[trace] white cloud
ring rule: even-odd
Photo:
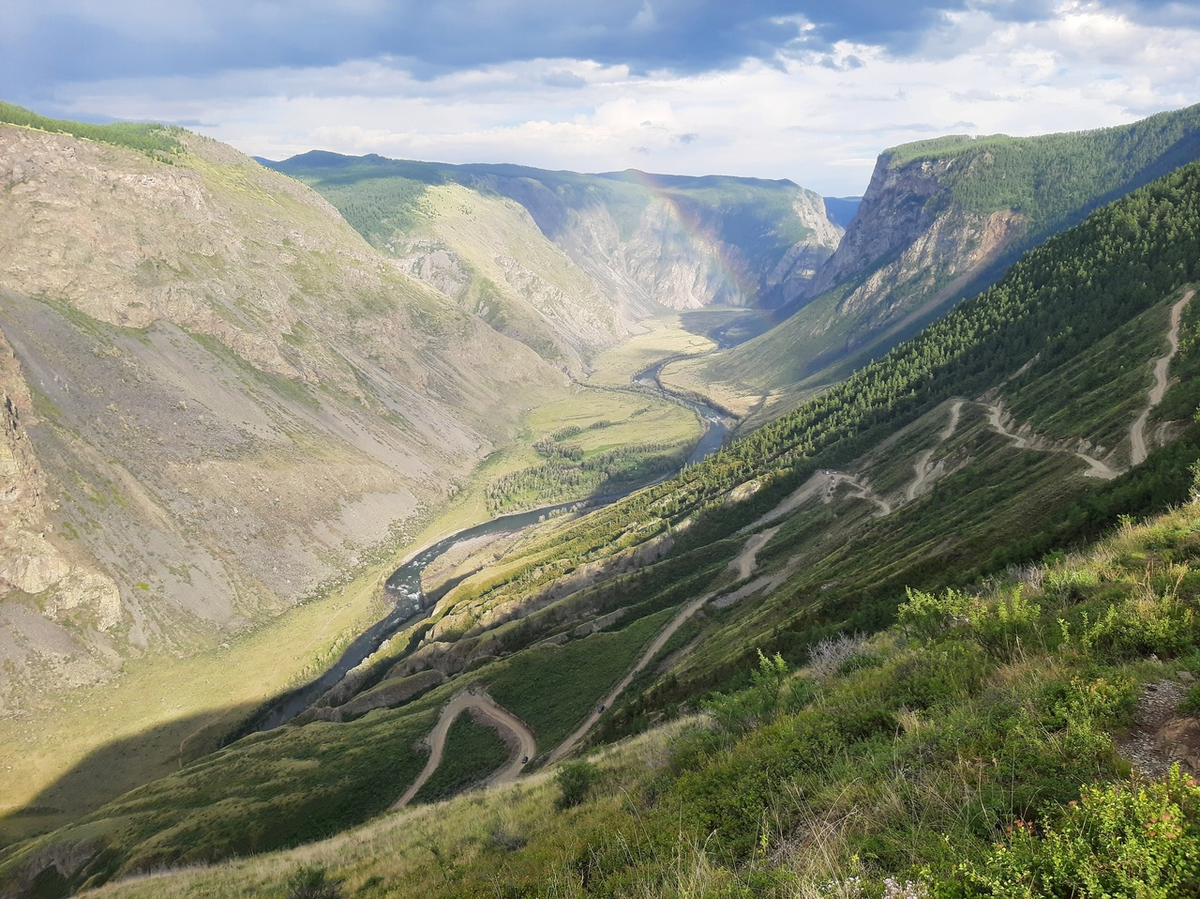
[[[215,123],[203,131],[255,155],[278,158],[315,148],[452,162],[511,162],[557,169],[604,171],[631,167],[687,174],[719,173],[791,179],[835,197],[862,192],[878,152],[902,142],[953,132],[1029,134],[1100,127],[1131,121],[1151,112],[1197,102],[1200,33],[1183,27],[1153,27],[1092,4],[1070,3],[1051,22],[998,22],[979,9],[955,15],[937,35],[958,34],[962,43],[902,59],[876,47],[844,43],[820,54],[793,51],[770,62],[748,60],[735,69],[684,76],[661,72],[638,75],[625,66],[570,59],[535,60],[467,69],[424,80],[411,76],[409,60],[383,57],[323,67],[236,71],[205,77],[63,85],[56,90],[60,106],[47,114],[102,114],[117,117]]]

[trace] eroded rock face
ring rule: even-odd
[[[776,304],[788,301],[806,289],[822,263],[832,254],[842,238],[842,230],[827,218],[822,198],[809,190],[794,188],[793,212],[805,236],[778,257],[757,256],[736,242],[723,238],[722,209],[682,211],[669,201],[652,201],[642,212],[635,229],[626,236],[602,207],[572,210],[556,239],[580,266],[591,273],[601,283],[628,294],[633,308],[647,308],[653,302],[678,310],[695,309],[714,304],[738,306],[777,295]]]
[[[0,689],[12,708],[18,684],[31,695],[59,685],[102,680],[132,655],[148,651],[193,652],[284,609],[358,569],[423,508],[441,501],[480,458],[512,434],[522,411],[567,389],[563,372],[407,275],[396,261],[370,248],[317,193],[215,142],[185,133],[186,151],[168,165],[128,149],[0,124],[0,547],[0,659],[8,663]]]
[[[893,168],[886,153],[879,160],[856,217],[839,246],[806,291],[812,297],[866,271],[873,272],[838,304],[838,314],[861,318],[873,312],[879,326],[895,314],[937,304],[965,285],[965,280],[995,259],[1023,233],[1025,221],[1022,215],[1008,210],[984,214],[965,210],[953,201],[944,176],[962,161],[956,158],[917,161]]]
[[[107,642],[104,636],[118,627],[123,617],[120,593],[113,580],[74,557],[62,539],[55,537],[51,503],[47,500],[47,478],[37,458],[23,422],[34,419],[31,395],[11,347],[0,333],[0,629],[7,631],[0,640],[0,665],[7,675],[0,679],[0,711],[15,707],[24,688],[31,684],[75,685],[106,679],[115,669],[111,655],[102,651]]]
[[[968,210],[954,200],[950,172],[961,163],[960,159],[920,160],[893,167],[887,153],[880,158],[854,219],[836,249],[811,278],[784,281],[782,291],[797,310],[774,329],[698,366],[704,371],[699,383],[723,382],[738,396],[754,390],[762,400],[748,420],[760,423],[786,411],[795,399],[793,392],[807,378],[858,354],[870,354],[939,313],[944,307],[978,285],[991,266],[1022,239],[1028,225],[1023,215],[1007,210],[985,213]]]
[[[712,304],[743,305],[752,302],[784,303],[783,284],[805,284],[838,244],[843,230],[828,219],[822,197],[795,184],[737,179],[673,178],[630,172],[623,176],[598,176],[584,192],[545,184],[532,177],[508,177],[495,172],[479,177],[479,185],[513,199],[527,209],[539,227],[619,308],[619,314],[635,318],[667,308],[686,311]],[[769,193],[775,203],[782,195],[790,198],[794,220],[773,225],[802,235],[794,244],[781,250],[775,241],[762,242],[762,221],[746,230],[744,220],[747,205],[759,204]],[[604,185],[624,181],[630,188],[617,199]]]

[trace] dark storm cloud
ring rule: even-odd
[[[348,60],[393,56],[420,77],[494,64],[539,58],[586,59],[643,72],[662,69],[684,74],[731,67],[748,58],[770,59],[789,51],[823,52],[840,40],[877,45],[899,56],[917,51],[928,33],[945,25],[946,14],[974,8],[1002,21],[1033,21],[1052,16],[1052,0],[782,0],[609,0],[584,4],[546,0],[278,0],[177,0],[168,8],[143,0],[110,0],[101,8],[84,0],[52,0],[34,5],[19,0],[0,0],[0,83],[24,95],[55,82],[210,74],[217,71],[338,65]],[[1172,20],[1197,16],[1193,5],[1151,0],[1110,0],[1137,17]],[[566,71],[550,75],[558,87],[579,86]]]

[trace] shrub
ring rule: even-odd
[[[980,643],[993,652],[1012,649],[1022,638],[1035,632],[1042,607],[1027,600],[1023,595],[1022,585],[1018,585],[1010,593],[998,597],[996,601],[980,608],[974,618],[976,636]]]
[[[1124,659],[1147,656],[1152,653],[1172,658],[1195,647],[1197,624],[1195,611],[1171,592],[1166,595],[1110,605],[1092,621],[1085,611],[1077,640],[1082,649],[1102,652],[1115,659]]]
[[[600,772],[595,765],[585,760],[566,763],[557,772],[555,779],[561,793],[556,802],[558,809],[566,809],[580,804],[587,799],[594,784],[598,782]]]
[[[319,865],[302,866],[289,877],[287,887],[286,899],[341,899],[341,881],[337,879],[330,879],[325,868]]]
[[[788,665],[779,653],[769,658],[759,648],[758,653],[759,667],[751,673],[751,686],[734,694],[715,693],[706,706],[721,730],[732,735],[745,733],[771,721],[782,708],[785,697],[785,689],[788,679]],[[803,697],[801,691],[796,691],[796,702],[801,701]]]
[[[897,614],[898,620],[906,634],[927,638],[932,638],[940,635],[956,622],[963,620],[972,600],[969,596],[949,588],[940,596],[907,587],[907,600],[898,607]]]
[[[849,662],[867,651],[867,639],[865,635],[856,632],[853,636],[842,633],[836,637],[827,637],[809,648],[809,670],[814,678],[824,681],[836,674],[843,672]]]
[[[1116,784],[1083,788],[1080,799],[1060,809],[1050,822],[1040,826],[1018,819],[1007,829],[1007,841],[997,846],[981,865],[969,863],[958,866],[958,883],[947,884],[939,895],[961,897],[1063,897],[1100,896],[1164,899],[1195,895],[1200,882],[1200,789],[1193,778],[1184,778],[1176,764],[1165,778],[1146,785]]]

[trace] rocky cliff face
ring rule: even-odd
[[[808,279],[785,278],[781,287],[788,300],[801,308],[769,332],[708,360],[677,363],[663,373],[667,381],[688,389],[731,396],[744,409],[756,409],[751,420],[759,423],[791,408],[805,379],[838,361],[885,343],[961,294],[966,287],[1023,236],[1025,221],[1021,214],[1007,210],[986,214],[968,210],[953,201],[945,176],[957,159],[922,160],[895,167],[886,153],[879,160],[857,214],[835,250]]]
[[[810,290],[819,292],[847,282],[853,286],[835,306],[834,314],[854,321],[843,344],[847,353],[894,328],[933,312],[961,291],[968,283],[1022,236],[1025,219],[1021,214],[1007,209],[986,214],[967,210],[953,202],[942,176],[957,160],[919,161],[892,170],[887,156],[881,158],[860,211],[843,244],[814,280]]]
[[[1005,211],[988,214],[967,211],[953,202],[944,175],[961,161],[957,159],[920,160],[893,168],[889,154],[880,156],[856,217],[839,246],[803,293],[811,297],[854,279],[860,281],[841,306],[843,311],[860,311],[875,298],[891,294],[889,305],[898,305],[899,296],[922,294],[928,298],[929,290],[979,269],[1019,236],[1023,219],[1017,212]]]
[[[360,565],[427,505],[441,501],[482,456],[512,433],[524,408],[561,394],[566,378],[526,346],[498,334],[371,248],[315,193],[212,141],[185,135],[186,151],[172,166],[126,149],[29,129],[0,125],[0,501],[0,662],[6,671],[0,701],[16,703],[23,690],[101,679],[131,653],[169,649],[186,653],[274,613]]]
[[[116,652],[111,635],[123,617],[119,591],[114,581],[71,550],[70,545],[55,533],[53,513],[58,506],[48,496],[47,477],[39,462],[25,426],[36,422],[31,396],[11,347],[0,337],[0,581],[0,657],[6,674],[0,692],[0,713],[8,712],[18,704],[19,687],[33,678],[69,685],[94,682],[109,677]]]
[[[628,336],[633,321],[621,304],[608,297],[553,244],[539,230],[527,210],[514,201],[454,184],[430,186],[422,196],[420,224],[409,232],[396,234],[385,244],[407,273],[425,282],[498,331],[525,344],[549,362],[581,378],[588,354]]]
[[[978,291],[1024,250],[1082,219],[1089,212],[1200,156],[1200,106],[1152,116],[1134,124],[1086,132],[1022,138],[954,135],[898,147],[880,156],[868,189],[836,251],[809,282],[786,286],[797,312],[771,332],[684,374],[683,381],[694,389],[715,381],[750,405],[763,402],[766,416],[782,410],[805,391],[845,375],[851,364],[865,360],[957,300]]]

